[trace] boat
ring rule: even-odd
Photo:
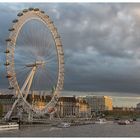
[[[106,119],[102,118],[103,119],[97,119],[99,120],[95,121],[95,123],[102,124],[103,124],[107,123]]]
[[[66,122],[63,122],[59,124],[58,123],[57,127],[62,128],[67,128],[71,126],[71,124]]]
[[[118,124],[121,125],[126,125],[133,124],[133,121],[131,120],[122,120],[118,121]]]
[[[19,124],[12,122],[13,123],[4,124],[0,124],[0,131],[5,130],[10,130],[19,129]]]

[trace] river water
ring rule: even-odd
[[[111,122],[104,124],[94,124],[78,126],[72,126],[68,128],[63,128],[51,127],[43,125],[33,126],[21,126],[20,130],[16,130],[0,131],[0,137],[140,137],[140,122],[135,122],[135,124],[131,125],[119,125],[115,123]]]

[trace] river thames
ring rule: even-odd
[[[63,128],[51,127],[43,125],[29,126],[21,126],[20,130],[16,130],[0,131],[0,137],[140,137],[140,122],[135,122],[135,124],[131,125],[119,125],[115,123],[111,122],[104,124],[94,124],[78,126],[72,126],[68,128]]]

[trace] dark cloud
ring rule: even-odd
[[[6,4],[2,3],[0,7],[1,14],[0,15],[1,22],[0,27],[1,32],[0,33],[0,48],[3,52],[5,45],[4,39],[8,34],[7,29],[10,27],[12,19],[14,19],[19,11],[24,8],[31,7],[38,7],[47,12],[47,13],[52,19],[57,27],[62,39],[65,55],[65,80],[64,89],[67,90],[103,91],[118,92],[140,92],[140,70],[139,72],[140,66],[140,24],[140,4],[133,4],[105,3],[69,3],[71,4],[57,3],[50,4],[44,3],[37,3],[39,4],[31,3],[28,4],[24,3],[16,4],[12,3]],[[3,85],[1,79],[1,88],[4,84]],[[4,73],[3,68],[0,70]],[[1,61],[3,61],[3,55]]]

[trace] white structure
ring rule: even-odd
[[[45,12],[37,8],[28,8],[30,9],[25,9],[21,12],[17,14],[18,18],[13,21],[13,26],[9,29],[10,33],[8,39],[6,39],[7,45],[6,52],[5,50],[6,56],[6,60],[5,67],[6,65],[7,74],[6,78],[8,78],[10,85],[9,89],[17,91],[17,99],[13,105],[10,111],[6,114],[5,119],[9,119],[16,105],[19,104],[20,108],[24,109],[28,113],[33,113],[39,116],[41,116],[47,113],[49,114],[56,109],[54,109],[57,102],[59,98],[60,93],[63,87],[64,77],[64,54],[60,37],[56,28],[49,16],[45,14]],[[37,90],[43,85],[36,86],[35,83],[39,79],[38,84],[41,83],[40,76],[45,72],[46,79],[42,80],[46,82],[45,87],[49,88],[50,91],[53,85],[55,87],[53,91],[53,96],[51,100],[44,109],[40,110],[39,108],[34,107],[26,100],[32,86],[35,86],[34,89]],[[23,77],[19,79],[20,76],[23,76],[23,69],[25,74],[23,79]],[[16,51],[20,48],[23,51]],[[52,68],[54,64],[56,69]],[[27,28],[29,24],[31,27]],[[37,74],[39,78],[35,77]],[[37,27],[38,27],[38,31],[36,31]],[[19,60],[23,60],[20,63]],[[41,25],[42,29],[39,28]],[[17,67],[19,69],[16,71]],[[52,72],[57,72],[54,74]],[[34,26],[34,24],[38,26]],[[41,32],[41,34],[37,33]],[[18,54],[18,58],[16,57]],[[16,62],[16,58],[18,59]],[[56,77],[54,80],[54,76]],[[23,80],[22,82],[19,80]],[[32,22],[32,27],[31,25]],[[28,59],[28,64],[27,62]]]

